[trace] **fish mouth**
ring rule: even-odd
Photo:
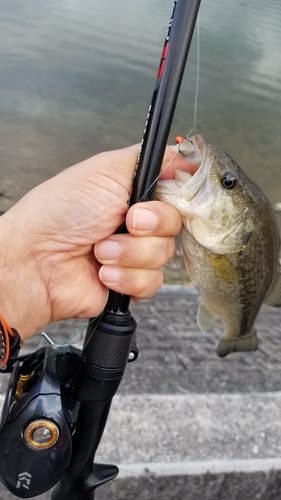
[[[194,161],[200,164],[197,170],[194,175],[190,177],[190,179],[185,186],[186,190],[186,198],[189,202],[195,197],[201,188],[205,181],[209,172],[210,168],[209,162],[207,161],[208,157],[207,156],[208,148],[204,140],[201,135],[195,135],[190,139],[186,139],[180,146],[180,153],[186,157],[190,161]],[[176,175],[177,178],[177,172]]]
[[[166,196],[167,194],[167,202],[171,193],[176,196],[184,193],[184,199],[187,204],[195,197],[200,190],[206,179],[210,170],[210,162],[208,158],[208,147],[201,135],[198,134],[192,137],[184,139],[178,146],[172,146],[173,151],[174,150],[191,162],[198,164],[198,168],[194,175],[192,175],[186,172],[178,170],[175,171],[175,179],[172,181],[158,181],[156,193],[157,198],[165,201]]]

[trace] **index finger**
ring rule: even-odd
[[[160,172],[160,179],[174,179],[176,170],[181,170],[190,174],[193,175],[199,167],[199,163],[192,162],[169,146],[167,146],[165,150],[164,156]],[[137,161],[140,150],[140,144],[135,144],[135,145],[119,150],[106,153],[108,161],[108,158],[111,153],[114,166],[121,170],[123,174],[127,175],[129,181],[136,168]]]

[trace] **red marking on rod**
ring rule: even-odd
[[[159,80],[162,75],[164,68],[169,46],[169,43],[167,43],[163,48],[161,58],[160,67],[159,67],[156,79]]]
[[[163,47],[162,56],[163,59],[166,58],[169,46],[169,43],[168,43]]]

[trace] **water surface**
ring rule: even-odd
[[[160,55],[173,2],[169,0],[145,0],[138,2],[126,0],[53,0],[32,2],[24,0],[0,3],[0,151],[1,159],[0,210],[5,210],[33,186],[63,169],[100,151],[125,146],[141,140],[148,107],[153,89]],[[200,69],[197,129],[207,141],[226,150],[261,187],[273,203],[281,201],[281,147],[280,134],[281,110],[281,0],[260,1],[202,0],[200,12]],[[195,35],[171,132],[171,139],[192,129],[196,80],[197,46]]]

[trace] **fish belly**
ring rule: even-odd
[[[238,337],[240,334],[240,329],[242,309],[240,302],[240,288],[236,272],[234,266],[228,258],[224,256],[215,254],[197,242],[193,236],[183,227],[180,236],[182,250],[186,264],[187,271],[192,281],[199,291],[202,303],[207,310],[215,317],[221,317],[226,327],[224,335],[227,337]]]

